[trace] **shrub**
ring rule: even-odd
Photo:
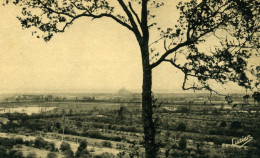
[[[23,138],[20,137],[15,139],[16,144],[23,144],[24,143]]]
[[[30,141],[26,140],[25,142],[24,140],[24,144],[27,146],[30,146]]]
[[[77,157],[82,157],[82,155],[84,155],[89,154],[89,153],[86,148],[87,148],[87,142],[85,141],[81,141],[77,151],[76,153],[76,157],[79,158]]]
[[[230,126],[231,129],[237,129],[242,128],[241,122],[237,121],[233,121]]]
[[[67,142],[62,142],[60,146],[60,150],[64,152],[64,151],[71,150],[70,144],[66,143]]]
[[[115,158],[115,155],[105,152],[106,153],[103,153],[99,155],[94,156],[94,158]]]
[[[4,146],[0,146],[0,158],[6,158],[7,156],[7,149],[4,148]]]
[[[55,151],[55,143],[53,142],[47,142],[45,149],[52,151],[52,152]]]
[[[86,158],[91,157],[91,156],[90,152],[86,149],[85,149],[80,152],[81,153],[76,154],[76,157],[82,158]]]
[[[65,150],[64,152],[65,158],[73,158],[74,156],[74,154],[72,150],[70,148],[69,150]]]
[[[57,154],[53,152],[49,152],[47,156],[47,158],[57,158]]]
[[[227,125],[225,121],[223,121],[220,123],[220,127],[226,127],[226,125]]]
[[[181,131],[185,131],[186,129],[186,125],[182,122],[180,122],[177,127],[177,130]]]
[[[34,142],[34,146],[37,148],[42,148],[46,146],[46,141],[43,141],[45,140],[41,137],[36,137]]]
[[[112,148],[112,143],[108,141],[104,141],[100,144],[104,147]]]
[[[14,150],[10,150],[9,153],[9,157],[12,158],[24,158],[23,153],[20,151]]]
[[[182,150],[186,148],[187,145],[187,141],[185,137],[181,137],[179,144],[179,148]]]

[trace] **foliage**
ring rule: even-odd
[[[253,96],[252,94],[253,99],[259,103],[260,103],[260,92],[254,92]]]
[[[91,155],[89,151],[87,149],[83,149],[80,153],[79,158],[82,158],[91,157]]]
[[[182,131],[184,132],[186,129],[186,125],[182,122],[180,122],[177,127],[177,130]]]
[[[122,151],[117,154],[117,155],[119,158],[123,158],[125,155],[126,154],[125,151]]]
[[[22,6],[22,12],[18,17],[23,28],[29,28],[33,30],[32,34],[39,38],[49,41],[55,33],[61,33],[76,20],[83,17],[88,17],[94,19],[105,18],[110,18],[133,33],[140,48],[142,60],[143,72],[142,114],[145,144],[146,157],[156,157],[157,147],[155,140],[156,130],[155,123],[153,119],[152,94],[152,70],[164,62],[170,63],[173,67],[183,72],[184,76],[182,87],[183,90],[206,90],[220,94],[211,87],[212,80],[224,84],[230,82],[235,82],[244,88],[253,90],[257,89],[257,84],[253,85],[248,68],[248,60],[254,51],[258,53],[259,45],[259,37],[258,0],[204,0],[200,1],[194,0],[184,1],[180,1],[176,7],[179,11],[179,18],[174,24],[170,24],[166,28],[158,27],[154,29],[157,24],[155,16],[159,13],[157,9],[165,5],[161,1],[141,0],[118,0],[115,6],[114,1],[100,0],[75,1],[69,0],[46,0],[48,1],[36,0],[31,1],[25,0],[6,0],[5,4],[12,3]],[[201,49],[201,45],[207,45],[213,37],[215,42],[214,49],[209,48],[208,51]],[[157,37],[157,34],[161,34],[159,40],[163,40],[163,42],[153,41],[152,37]],[[195,82],[190,84],[187,82],[191,78],[195,78]],[[228,95],[226,99],[230,105],[232,101]],[[122,117],[121,112],[119,110],[119,116]],[[118,8],[121,12],[117,12]]]
[[[186,148],[187,146],[187,141],[185,137],[181,137],[180,141],[179,142],[179,149],[182,150]]]
[[[57,154],[53,152],[49,152],[47,155],[47,158],[57,158]]]
[[[66,142],[62,142],[60,146],[60,150],[64,152],[64,151],[71,150],[70,144]]]
[[[79,147],[78,148],[75,156],[78,157],[82,157],[84,155],[89,154],[89,153],[86,148],[87,148],[87,142],[85,141],[81,141]]]
[[[45,140],[41,137],[36,137],[34,142],[34,146],[37,148],[44,148],[46,145],[46,141],[43,141]]]
[[[242,128],[241,122],[237,121],[233,121],[230,126],[231,129],[238,129]]]
[[[7,149],[3,146],[1,144],[0,149],[0,158],[6,158],[7,156]]]
[[[76,124],[77,128],[80,129],[82,128],[82,123],[79,121],[77,121]]]
[[[9,157],[14,158],[24,158],[23,153],[20,151],[14,150],[10,150],[9,153]]]
[[[64,150],[63,153],[65,156],[65,158],[73,158],[74,156],[74,154],[72,150],[70,149],[66,149],[68,150]]]
[[[112,143],[109,141],[104,141],[101,143],[103,147],[112,148]]]
[[[105,152],[99,155],[95,155],[94,158],[115,158],[115,156],[114,155],[110,153]]]
[[[225,121],[222,121],[220,125],[220,127],[226,127],[227,126]]]

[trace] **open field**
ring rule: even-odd
[[[51,111],[57,108],[55,107],[40,107],[36,106],[36,107],[31,106],[29,107],[22,107],[6,108],[0,108],[0,114],[9,113],[24,113],[28,115],[37,114],[45,112]]]
[[[0,129],[1,133],[0,137],[11,138],[21,137],[25,141],[35,141],[37,137],[41,137],[45,141],[50,142],[54,142],[57,154],[65,155],[59,149],[63,141],[70,144],[71,151],[76,154],[81,141],[87,141],[87,149],[91,155],[100,155],[104,153],[110,154],[110,157],[117,157],[121,154],[127,157],[132,154],[141,158],[145,150],[142,146],[143,138],[143,133],[141,118],[141,103],[133,102],[83,101],[48,101],[46,102],[6,102],[0,103],[0,108],[5,109],[5,113],[2,112],[0,117],[10,120],[2,124]],[[234,107],[228,104],[220,98],[215,98],[214,104],[205,101],[201,99],[196,99],[192,102],[184,99],[176,98],[172,101],[172,97],[165,95],[168,97],[158,99],[166,99],[162,104],[160,108],[156,109],[156,115],[160,116],[160,132],[158,135],[158,142],[160,142],[160,157],[226,157],[244,157],[251,153],[251,157],[256,156],[259,145],[259,132],[260,122],[259,113],[260,107],[256,104]],[[243,148],[232,147],[232,139],[236,140],[249,135],[253,137]],[[34,143],[22,149],[35,148]],[[234,102],[242,105],[244,101],[239,99]],[[16,109],[8,114],[8,109]],[[49,149],[42,149],[46,154]],[[181,98],[185,97],[181,94]]]

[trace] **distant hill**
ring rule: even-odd
[[[123,88],[119,89],[118,93],[121,94],[131,94],[130,90],[129,92],[124,86]]]

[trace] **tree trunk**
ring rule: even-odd
[[[152,70],[149,63],[149,56],[148,47],[143,46],[145,47],[141,47],[142,54],[143,68],[143,78],[142,97],[142,117],[144,133],[144,137],[145,143],[144,141],[145,153],[145,157],[148,158],[155,158],[157,153],[157,146],[155,142],[155,137],[156,131],[152,116],[153,116],[152,99],[152,90],[151,92],[152,86]]]

